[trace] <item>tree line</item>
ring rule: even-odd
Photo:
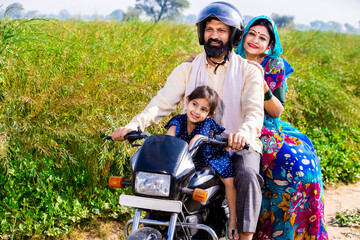
[[[97,14],[88,15],[70,14],[68,10],[64,9],[60,10],[58,14],[47,14],[32,10],[33,11],[26,11],[20,3],[14,3],[6,7],[6,9],[0,9],[0,16],[6,16],[16,18],[24,18],[28,19],[33,18],[54,18],[63,20],[76,19],[87,21],[114,21],[118,22],[123,21],[127,21],[139,19],[156,23],[160,21],[166,21],[178,24],[195,24],[196,18],[194,14],[185,15],[181,14],[183,10],[189,7],[189,2],[186,0],[136,0],[135,6],[128,7],[127,11],[117,9],[105,16]],[[334,21],[325,22],[318,20],[310,22],[310,25],[300,24],[294,24],[294,16],[279,15],[274,13],[271,16],[274,21],[279,28],[289,28],[304,31],[314,30],[317,31],[338,32],[356,34],[360,34],[360,20],[355,27],[348,23],[344,24]],[[248,16],[244,16],[245,24],[254,16]]]

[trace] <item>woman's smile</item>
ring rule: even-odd
[[[249,47],[254,49],[258,49],[258,48],[255,44],[249,43],[248,44]]]

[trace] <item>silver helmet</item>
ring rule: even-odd
[[[199,44],[203,46],[205,42],[204,37],[204,32],[205,26],[208,21],[212,19],[216,19],[226,24],[230,27],[231,31],[229,42],[232,47],[237,47],[240,42],[244,28],[244,22],[240,12],[236,7],[229,3],[225,2],[214,2],[211,3],[201,10],[197,17],[196,24],[198,32]]]

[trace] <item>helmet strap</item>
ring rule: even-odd
[[[228,59],[229,58],[228,56],[228,52],[227,52],[224,57],[223,61],[221,62],[216,62],[211,59],[211,57],[209,57],[210,61],[214,64],[216,65],[214,70],[214,74],[216,74],[216,72],[217,68],[221,65],[224,65]]]

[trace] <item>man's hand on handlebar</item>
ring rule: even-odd
[[[227,136],[228,140],[228,148],[229,146],[232,150],[237,151],[243,149],[247,141],[246,141],[245,137],[242,136],[237,134],[230,134]]]
[[[112,140],[117,141],[125,141],[124,136],[134,130],[127,128],[123,127],[119,127],[121,128],[116,129],[112,134],[111,136]]]

